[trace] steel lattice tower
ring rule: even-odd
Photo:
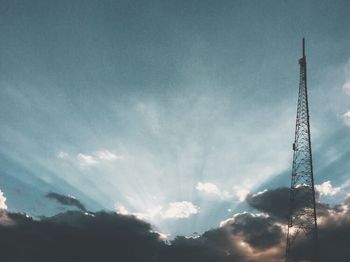
[[[305,51],[305,41],[303,37],[303,57],[299,59],[300,71],[300,76],[298,102],[297,111],[295,135],[295,139],[293,145],[293,152],[294,150],[290,194],[287,243],[286,248],[286,262],[307,261],[317,262],[317,245],[318,239],[315,196],[312,157],[309,115],[307,85],[307,71]]]

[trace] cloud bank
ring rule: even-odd
[[[221,222],[219,227],[205,232],[201,235],[194,237],[179,236],[167,242],[163,242],[163,236],[155,231],[150,224],[139,219],[134,216],[103,212],[89,213],[78,211],[70,211],[37,221],[25,215],[3,211],[1,217],[6,216],[9,223],[0,223],[0,243],[2,247],[2,252],[1,256],[4,261],[88,261],[114,261],[171,262],[186,261],[190,262],[205,261],[230,262],[234,261],[241,262],[282,262],[285,249],[285,217],[289,192],[287,188],[279,188],[248,195],[247,203],[258,212],[236,214],[231,218]],[[350,240],[350,197],[341,204],[332,207],[322,203],[318,203],[318,213],[320,256],[321,262],[332,261],[342,262],[349,261],[350,251],[348,244]],[[308,255],[304,243],[297,243],[298,248],[296,253],[298,261],[302,260]],[[51,197],[63,204],[66,200],[62,195],[50,193]]]

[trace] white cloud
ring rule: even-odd
[[[317,191],[321,194],[320,195],[330,196],[334,196],[335,195],[341,191],[341,188],[339,187],[333,187],[331,183],[331,181],[327,181],[321,184],[322,185],[317,185],[315,186],[316,190]]]
[[[239,186],[235,186],[234,185],[233,190],[235,194],[235,197],[241,202],[245,201],[246,197],[250,192],[252,187],[253,187],[253,184],[251,183],[245,182],[247,183],[242,183],[244,184]]]
[[[232,198],[232,196],[228,191],[222,190],[216,185],[212,183],[208,182],[198,182],[196,186],[196,190],[205,194],[213,196],[218,197],[223,200],[226,200]]]
[[[237,196],[240,202],[241,202],[245,201],[246,197],[250,192],[250,190],[246,189],[238,189],[236,192],[236,196]]]
[[[199,207],[196,206],[190,202],[186,201],[182,201],[180,202],[176,202],[170,203],[168,207],[164,210],[161,213],[162,218],[166,218],[164,219],[171,218],[187,218],[199,212]]]
[[[187,218],[199,212],[199,207],[190,202],[186,201],[181,201],[179,202],[175,202],[169,203],[165,208],[159,205],[153,208],[148,209],[144,212],[131,212],[126,208],[122,205],[116,205],[116,213],[124,215],[133,215],[139,219],[144,220],[168,219],[180,219]]]
[[[90,166],[98,164],[98,162],[93,156],[80,153],[77,156],[78,161],[80,165],[84,167],[86,166]]]
[[[198,182],[196,186],[196,189],[201,192],[208,193],[206,194],[211,194],[220,195],[221,193],[219,189],[215,184],[207,182],[201,183],[203,182]]]
[[[258,196],[268,191],[269,190],[265,189],[263,190],[258,192],[252,195],[253,198]]]
[[[152,230],[152,231],[150,232],[155,233],[159,235],[159,239],[163,241],[167,241],[168,239],[168,237],[172,234],[167,234],[157,231]]]
[[[343,120],[346,125],[350,127],[350,111],[349,111],[343,115]]]
[[[66,152],[62,151],[58,152],[56,157],[62,160],[68,161],[74,164],[78,164],[81,167],[87,167],[99,164],[104,161],[111,161],[118,160],[122,159],[122,156],[120,156],[107,149],[101,149],[101,150],[90,153],[79,153],[75,156],[73,156]]]
[[[0,190],[0,210],[6,210],[7,208],[7,206],[5,202],[6,202],[6,197],[5,197],[3,192]]]
[[[110,161],[121,159],[121,156],[119,156],[110,151],[105,149],[106,150],[101,150],[96,152],[97,157],[101,160],[105,160]]]
[[[162,206],[158,205],[157,206],[150,208],[147,209],[146,212],[139,212],[132,214],[134,215],[138,218],[140,219],[147,220],[155,220],[161,218],[162,220],[162,212],[164,208]]]
[[[246,196],[250,193],[250,190],[251,186],[234,186],[233,189],[234,195],[227,191],[223,190],[222,190],[216,185],[212,183],[206,182],[198,182],[196,186],[196,189],[200,192],[202,192],[209,195],[214,195],[219,197],[223,200],[233,199],[237,199],[241,202],[245,201]]]
[[[129,215],[130,213],[123,205],[120,205],[116,206],[116,213],[118,214],[125,215]]]

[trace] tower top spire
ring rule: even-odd
[[[303,57],[305,57],[305,38],[303,38],[302,41]]]

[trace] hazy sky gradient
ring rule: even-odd
[[[334,187],[342,187],[345,193],[349,185],[350,127],[350,80],[350,38],[348,32],[350,22],[348,1],[12,1],[1,1],[0,6],[0,188],[7,198],[7,205],[10,210],[28,212],[35,216],[57,213],[63,208],[44,197],[50,191],[76,196],[91,210],[123,208],[123,212],[138,213],[167,233],[186,234],[214,227],[240,208],[241,199],[248,191],[289,184],[299,71],[298,60],[301,55],[301,38],[306,37],[308,68],[308,76],[316,184],[330,180]]]

